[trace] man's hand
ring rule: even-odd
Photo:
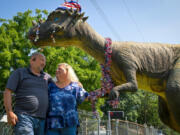
[[[6,110],[8,122],[9,124],[14,126],[14,124],[15,126],[18,121],[18,119],[16,115],[12,110],[12,104],[11,106],[12,102],[12,96],[11,95],[12,91],[10,89],[6,88],[4,92],[4,105]]]
[[[18,118],[16,114],[15,113],[11,111],[12,112],[8,112],[7,116],[8,124],[12,125],[12,126],[16,125],[17,121],[18,123]]]
[[[113,90],[113,88],[110,92],[109,96],[110,100],[113,100],[119,97],[119,92],[117,90]]]

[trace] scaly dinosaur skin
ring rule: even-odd
[[[138,90],[136,89],[141,89],[155,93],[159,96],[159,115],[162,121],[167,125],[176,131],[180,132],[180,45],[176,45],[153,43],[120,42],[112,42],[112,59],[111,74],[114,81],[116,85],[110,93],[110,97],[114,98],[118,96],[119,92],[124,92],[129,91],[134,92]],[[80,14],[71,10],[71,11],[56,10],[51,13],[50,14],[45,22],[41,22],[39,30],[39,39],[35,42],[36,33],[38,25],[34,25],[30,30],[28,34],[29,38],[34,44],[40,47],[45,46],[61,46],[66,47],[72,45],[82,49],[91,55],[101,63],[105,62],[104,61],[104,55],[105,39],[89,26],[85,21],[88,17],[83,17],[84,13]],[[56,42],[54,44],[51,37],[53,33]]]

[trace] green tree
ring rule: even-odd
[[[44,16],[47,15],[47,11],[45,10],[42,11],[36,10],[36,15],[31,17],[32,11],[29,10],[23,13],[19,12],[18,11],[17,15],[13,17],[13,19],[6,20],[1,18],[0,21],[2,23],[0,27],[0,77],[1,75],[0,82],[0,90],[4,90],[5,86],[5,85],[10,74],[13,71],[19,67],[24,67],[28,65],[29,53],[30,55],[31,50],[36,49],[36,47],[32,45],[28,39],[26,34],[28,31],[31,26],[32,28],[32,20],[38,20],[38,17],[44,15]]]

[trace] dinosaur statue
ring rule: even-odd
[[[125,92],[127,91],[134,92],[140,89],[152,92],[158,95],[159,99],[159,115],[161,120],[167,125],[171,128],[180,133],[180,45],[165,44],[155,43],[147,43],[125,42],[112,42],[112,56],[111,75],[114,82],[115,86],[109,94],[111,98],[116,98],[119,94],[119,92]],[[34,23],[34,26],[30,30],[28,34],[29,39],[37,46],[41,47],[46,46],[60,46],[67,47],[71,45],[76,46],[82,49],[91,55],[101,63],[105,62],[104,61],[104,57],[105,39],[94,30],[90,26],[86,21],[87,17],[84,17],[84,13],[79,13],[73,10],[56,10],[51,12],[45,22],[42,22],[38,25]],[[54,39],[54,43],[52,39]]]

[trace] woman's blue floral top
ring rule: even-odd
[[[78,83],[76,82],[72,82],[67,86],[63,88],[60,88],[55,85],[57,84],[51,83],[49,85],[49,109],[47,117],[47,128],[50,129],[59,128],[70,127],[79,125],[77,108],[77,104],[79,104],[83,101],[84,101],[88,94],[83,88],[79,87]]]

